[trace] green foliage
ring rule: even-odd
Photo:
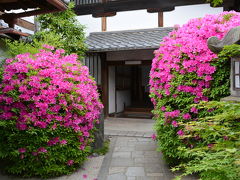
[[[77,22],[79,21],[76,19],[76,15],[73,10],[72,8],[74,7],[73,3],[69,3],[69,7],[66,11],[62,12],[53,13],[49,14],[45,14],[38,17],[38,21],[40,22],[41,31],[44,33],[54,32],[56,35],[60,36],[60,38],[63,43],[61,48],[65,49],[66,53],[70,54],[74,53],[78,54],[79,58],[83,56],[86,49],[86,47],[84,43],[85,37],[84,31],[84,26],[83,26]]]
[[[93,155],[95,153],[99,155],[104,155],[109,151],[110,141],[109,139],[108,139],[104,141],[103,146],[102,148],[98,149],[92,149],[91,152]]]
[[[36,34],[31,37],[30,37],[29,41],[22,41],[24,40],[17,41],[13,41],[9,39],[7,39],[5,40],[8,51],[7,54],[8,52],[9,57],[13,57],[19,54],[27,53],[34,54],[38,52],[42,47],[44,44],[48,44],[54,46],[54,47],[63,48],[63,43],[64,43],[59,35],[53,32],[43,33],[45,32],[37,32]]]
[[[157,106],[153,112],[159,116],[154,127],[157,133],[159,132],[158,140],[159,144],[158,143],[159,150],[163,152],[164,156],[167,161],[171,166],[176,165],[176,163],[189,161],[188,160],[192,158],[189,156],[185,156],[182,152],[177,149],[182,148],[191,145],[194,140],[189,139],[181,140],[175,133],[180,129],[174,128],[171,126],[165,126],[166,123],[164,119],[164,111],[161,111],[161,107],[164,106],[166,107],[166,111],[172,111],[171,107],[168,106],[168,104],[174,104],[185,113],[189,112],[189,109],[191,109],[193,100],[194,97],[190,94],[185,92],[177,92],[176,89],[170,89],[171,94],[178,94],[178,96],[174,98],[163,98],[158,101]],[[224,47],[223,51],[219,54],[217,58],[211,61],[211,65],[218,67],[213,75],[213,80],[211,83],[211,87],[203,93],[210,98],[208,99],[211,100],[218,101],[222,98],[230,95],[230,57],[240,56],[240,45],[235,44]],[[174,87],[177,84],[181,84],[181,82],[190,83],[193,76],[197,76],[193,74],[189,73],[183,75],[179,74],[175,75],[175,80],[170,84]],[[208,116],[214,113],[203,110],[198,112],[198,114],[192,114],[192,118],[197,120],[199,118]],[[163,94],[163,97],[165,97],[165,95],[159,91],[159,93]],[[152,93],[151,97],[155,96]],[[219,111],[214,111],[215,114]],[[181,121],[184,122],[184,120]]]
[[[38,52],[38,50],[42,48],[42,45],[47,44],[55,47],[59,49],[60,48],[65,50],[66,54],[70,54],[74,53],[78,55],[79,59],[81,59],[86,51],[86,47],[84,43],[85,37],[84,30],[84,26],[80,25],[76,19],[76,15],[73,10],[73,4],[70,2],[69,7],[66,11],[41,15],[37,18],[40,23],[40,31],[37,32],[27,40],[23,41],[23,40],[18,41],[6,40],[6,45],[8,49],[8,53],[11,58],[19,54],[28,53],[34,54]]]
[[[182,169],[186,172],[179,177],[195,173],[199,173],[200,177],[204,180],[235,180],[239,179],[240,175],[240,107],[240,103],[235,103],[219,102],[213,101],[211,102],[203,102],[197,105],[196,106],[202,111],[206,111],[210,109],[214,109],[212,115],[201,118],[197,121],[194,121],[181,124],[186,128],[185,135],[181,137],[183,140],[196,139],[198,136],[198,141],[194,144],[193,148],[185,148],[181,147],[177,149],[185,156],[191,158],[190,162],[183,163],[172,170],[178,170]]]
[[[214,7],[219,6],[223,3],[223,0],[207,0],[207,2],[210,2]]]
[[[79,148],[80,144],[79,140],[79,136],[81,136],[81,133],[77,133],[73,131],[73,129],[60,126],[56,129],[47,128],[43,130],[40,128],[33,128],[27,131],[18,130],[16,127],[16,123],[13,119],[8,121],[0,121],[0,140],[1,144],[0,149],[0,159],[2,160],[2,164],[7,173],[21,175],[19,176],[28,177],[38,176],[44,178],[54,176],[58,176],[64,174],[69,174],[81,165],[87,157],[90,151],[90,146],[86,147],[85,151],[80,151]],[[46,145],[50,137],[55,138],[53,137],[59,136],[64,139],[68,141],[67,145],[62,145],[52,146],[46,147]],[[30,152],[37,152],[39,147],[45,147],[48,153],[39,153],[35,156]],[[20,160],[21,154],[18,150],[19,147],[24,147],[28,150],[24,154],[24,158]],[[67,166],[68,159],[74,159],[74,164],[71,166]]]
[[[214,80],[211,85],[211,89],[207,92],[210,98],[210,100],[220,100],[222,97],[230,95],[230,90],[229,92],[230,86],[230,57],[236,57],[240,56],[240,45],[235,44],[233,45],[229,45],[224,47],[223,51],[220,52],[217,59],[214,59],[211,63],[211,65],[218,67],[214,75],[213,76]]]

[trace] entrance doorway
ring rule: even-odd
[[[150,100],[149,95],[149,84],[148,86],[149,78],[149,74],[151,67],[150,65],[119,65],[117,66],[110,66],[109,69],[109,107],[112,112],[112,115],[116,117],[148,118],[152,118],[151,110],[154,108]],[[113,103],[114,100],[114,105]]]

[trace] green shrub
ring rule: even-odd
[[[185,130],[181,123],[186,122],[198,121],[199,118],[204,117],[211,114],[211,112],[201,111],[191,106],[192,104],[212,100],[217,101],[230,94],[230,57],[236,55],[240,45],[229,46],[218,56],[210,51],[207,45],[207,39],[212,36],[223,38],[226,33],[232,28],[240,25],[240,13],[233,12],[224,12],[217,15],[206,15],[205,17],[191,20],[186,24],[170,33],[162,42],[160,48],[155,51],[155,57],[152,62],[152,68],[150,74],[150,85],[151,99],[154,105],[154,111],[156,122],[155,127],[157,134],[159,149],[171,165],[175,165],[181,162],[190,160],[190,157],[186,157],[177,149],[180,147],[191,147],[193,142],[186,139],[182,140],[181,138],[184,134]]]
[[[55,50],[53,46],[44,45],[45,49],[40,50],[37,54],[26,53],[17,55],[14,59],[7,59],[0,78],[0,159],[3,163],[3,168],[7,173],[28,177],[39,176],[43,178],[68,174],[72,172],[81,165],[90,153],[90,146],[94,140],[93,135],[95,124],[99,122],[98,118],[102,107],[97,90],[96,83],[89,75],[88,69],[79,62],[76,54],[64,55],[64,49],[59,49]]]
[[[180,165],[172,170],[178,170],[182,169],[186,172],[182,176],[194,173],[199,173],[200,177],[205,180],[238,180],[240,176],[240,103],[214,102],[203,102],[195,106],[201,111],[215,110],[213,111],[211,116],[200,118],[196,121],[189,122],[180,124],[185,127],[184,135],[180,137],[182,140],[191,141],[192,143],[191,148],[186,148],[182,147],[178,149],[184,156],[192,159],[188,162],[180,164]]]

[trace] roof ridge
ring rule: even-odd
[[[142,29],[126,30],[111,31],[101,32],[94,32],[90,33],[88,37],[92,35],[103,34],[108,34],[121,33],[136,32],[145,32],[157,30],[169,29],[173,29],[173,27],[159,27],[157,28],[152,28]]]

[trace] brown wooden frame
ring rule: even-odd
[[[112,13],[116,12],[127,11],[145,9],[149,9],[148,11],[152,12],[154,9],[158,9],[158,12],[162,12],[169,11],[173,10],[176,6],[182,6],[189,5],[202,4],[206,3],[206,0],[114,0],[102,1],[91,3],[91,0],[90,2],[85,4],[81,4],[81,0],[71,0],[74,1],[76,5],[74,9],[75,9],[76,14],[80,15],[95,14],[101,14],[101,16],[108,16],[109,11],[110,12]],[[238,10],[240,9],[239,0],[224,0],[223,4],[224,10]]]

